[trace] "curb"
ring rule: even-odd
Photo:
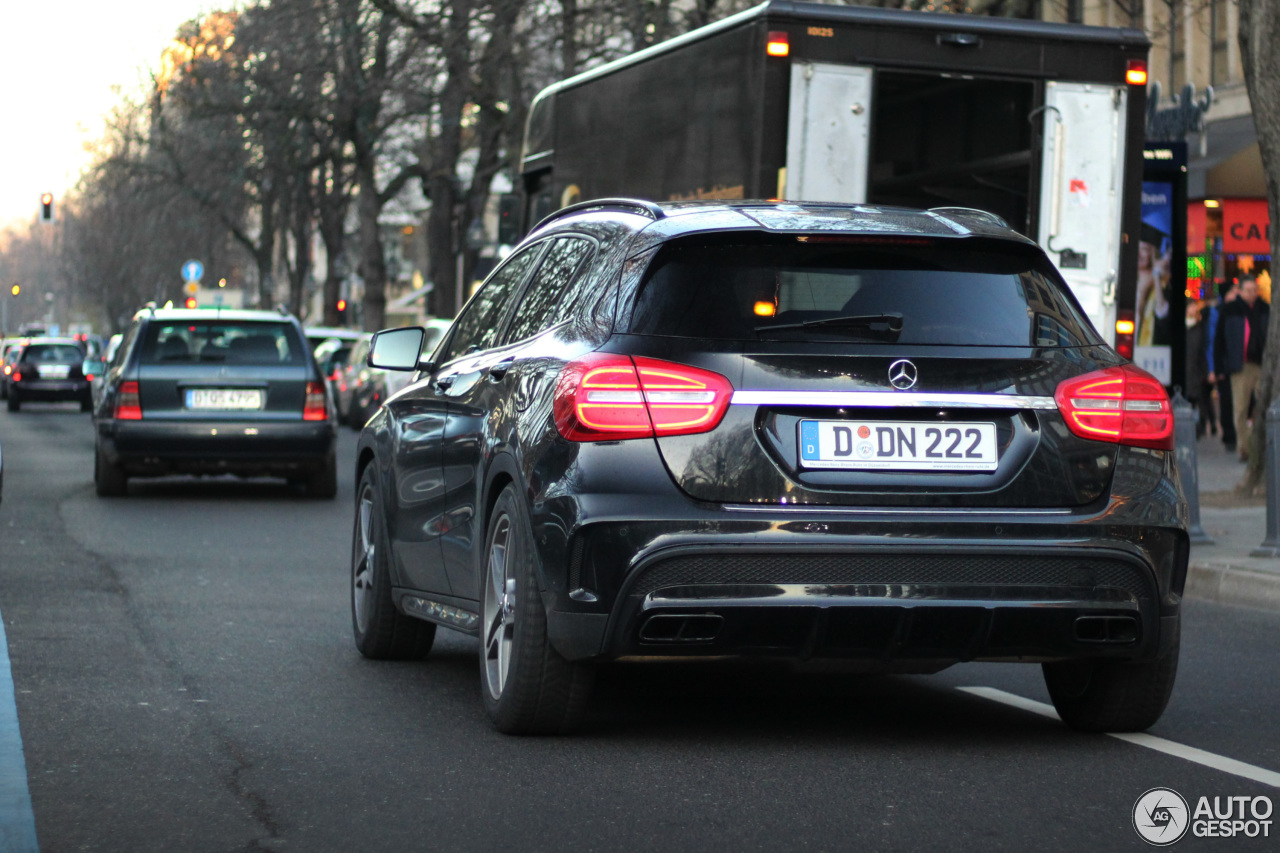
[[[1188,597],[1230,605],[1256,608],[1280,612],[1280,574],[1265,572],[1228,564],[1193,563],[1189,565],[1184,594]]]

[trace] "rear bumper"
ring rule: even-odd
[[[1188,558],[1187,536],[1181,528],[1106,523],[1106,513],[1074,515],[1053,522],[1013,514],[939,520],[791,514],[749,522],[721,509],[716,522],[603,521],[582,526],[568,548],[561,584],[548,570],[550,636],[561,654],[577,659],[646,655],[739,655],[856,659],[883,671],[931,671],[959,661],[1046,661],[1081,658],[1152,659],[1175,634]]]
[[[9,391],[24,401],[44,402],[77,401],[89,400],[91,396],[90,383],[84,380],[26,380],[19,383],[10,383]]]
[[[99,449],[109,461],[133,476],[158,476],[171,473],[221,473],[288,476],[313,471],[325,465],[334,448],[335,428],[331,421],[317,422],[290,421],[276,422],[223,420],[215,421],[143,421],[103,421],[98,424]]]

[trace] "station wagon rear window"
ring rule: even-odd
[[[292,326],[285,323],[214,321],[176,321],[169,323],[153,323],[148,326],[142,348],[141,361],[145,364],[217,363],[264,366],[305,364],[303,344]]]
[[[670,242],[660,250],[647,270],[631,313],[630,332],[638,334],[751,341],[772,340],[852,341],[872,343],[973,346],[1066,347],[1099,345],[1102,341],[1042,256],[1026,247],[989,240],[949,240],[837,237],[744,237],[740,234],[707,236]]]

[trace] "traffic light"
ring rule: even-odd
[[[503,194],[499,198],[498,244],[513,245],[519,242],[520,230],[521,197],[517,194]]]
[[[11,286],[11,295],[15,297],[19,295],[21,291],[21,286],[16,283]]]
[[[344,315],[347,308],[347,301],[344,299],[339,299],[336,306],[338,313]]]
[[[47,192],[41,195],[41,204],[40,223],[50,223],[54,222],[53,195]]]

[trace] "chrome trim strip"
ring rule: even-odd
[[[1070,515],[1074,512],[1070,509],[957,507],[943,508],[913,507],[875,507],[790,504],[746,505],[738,504],[723,504],[722,508],[727,511],[765,513],[779,513],[794,514],[814,513],[866,515],[962,515],[975,517],[1021,515],[1033,516],[1048,515]]]
[[[861,408],[876,407],[933,408],[957,407],[983,409],[1021,409],[1056,410],[1057,405],[1053,397],[971,393],[935,393],[860,391],[851,392],[833,391],[763,391],[735,390],[731,399],[732,405],[815,406]]]

